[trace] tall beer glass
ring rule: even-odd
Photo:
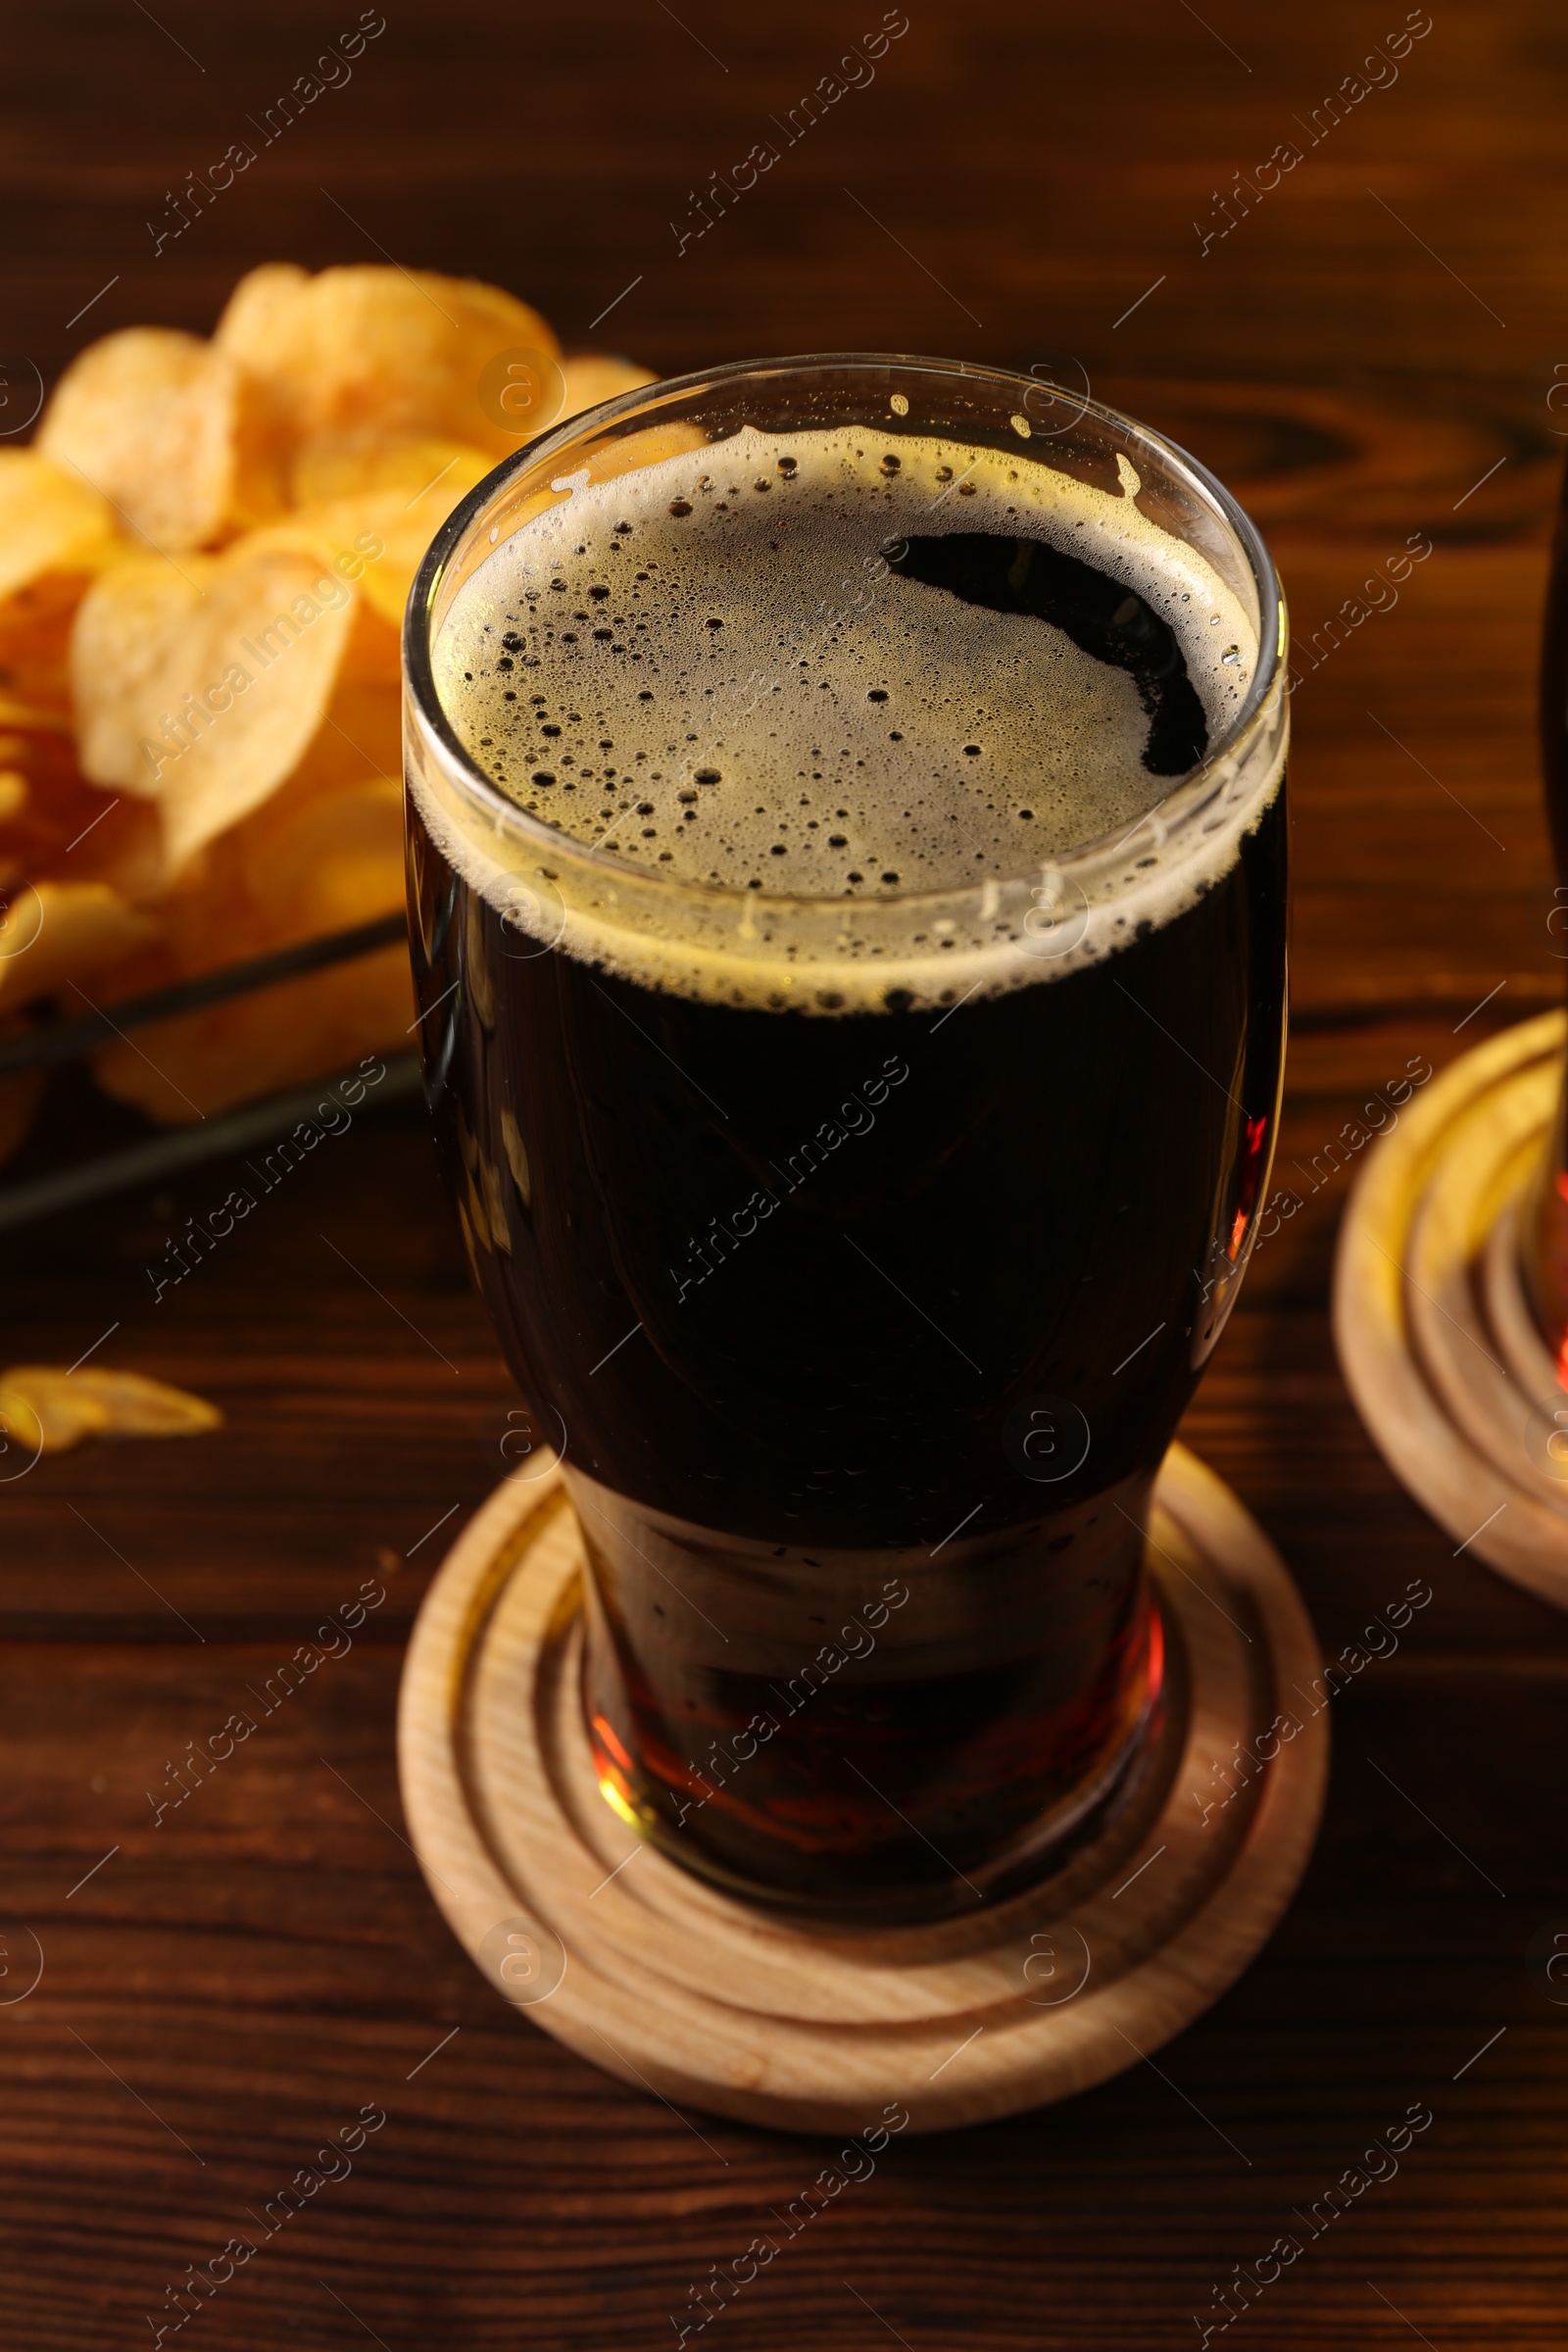
[[[991,1898],[1052,1868],[1129,1784],[1157,1723],[1166,1637],[1142,1556],[1153,1475],[1241,1282],[1273,1151],[1285,1017],[1284,612],[1269,557],[1250,520],[1200,465],[1123,416],[1007,372],[916,359],[847,356],[735,366],[630,393],[543,436],[473,491],[433,545],[410,602],[406,640],[409,894],[428,1099],[474,1275],[539,1436],[561,1450],[591,1561],[582,1704],[606,1799],[674,1860],[751,1897],[844,1918],[930,1918]]]

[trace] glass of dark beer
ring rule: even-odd
[[[476,488],[432,546],[409,605],[406,641],[409,895],[427,1093],[472,1269],[539,1437],[560,1452],[590,1558],[582,1706],[606,1799],[669,1857],[748,1897],[846,1920],[933,1918],[1007,1892],[1054,1868],[1131,1784],[1158,1725],[1166,1634],[1143,1562],[1152,1482],[1246,1268],[1274,1144],[1285,1020],[1284,610],[1267,551],[1248,518],[1202,466],[1124,416],[1011,372],[912,358],[844,356],[733,366],[627,394],[544,435]]]

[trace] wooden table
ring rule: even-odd
[[[1153,0],[1100,13],[991,0],[908,0],[909,29],[727,216],[678,253],[693,191],[745,156],[880,12],[608,0],[525,13],[481,0],[401,0],[352,71],[161,254],[146,224],[315,59],[332,25],[317,11],[87,5],[10,15],[1,158],[8,343],[52,375],[91,332],[148,318],[205,329],[243,267],[394,257],[512,284],[578,342],[613,343],[667,370],[756,352],[869,345],[1059,366],[1194,448],[1247,500],[1276,548],[1303,641],[1415,532],[1435,543],[1398,597],[1302,678],[1296,701],[1296,1028],[1279,1174],[1307,1204],[1264,1250],[1184,1433],[1253,1506],[1294,1566],[1330,1650],[1419,1575],[1436,1600],[1337,1704],[1335,1786],[1316,1862],[1271,1948],[1200,2028],[1088,2098],[1006,2125],[893,2149],[715,2322],[731,2349],[1191,2344],[1212,2298],[1415,2101],[1435,2124],[1249,2311],[1248,2345],[1543,2346],[1563,2341],[1567,2021],[1525,1966],[1530,1939],[1567,1918],[1568,1626],[1442,1539],[1370,1449],[1337,1377],[1324,1306],[1345,1173],[1299,1178],[1372,1089],[1560,996],[1531,711],[1545,532],[1568,410],[1562,190],[1568,62],[1559,16],[1528,0],[1452,8],[1339,120],[1319,109],[1403,11]],[[599,2075],[501,2006],[441,1926],[401,1835],[392,1725],[403,1640],[445,1543],[502,1472],[510,1385],[469,1289],[419,1121],[360,1122],[158,1308],[144,1267],[230,1180],[221,1168],[35,1229],[8,1248],[6,1358],[70,1362],[117,1324],[104,1352],[218,1398],[228,1426],[200,1443],[89,1449],[43,1465],[1,1496],[0,1838],[11,1983],[46,1957],[38,1990],[0,2009],[0,2339],[24,2352],[145,2343],[170,2284],[212,2256],[366,2107],[386,2123],[188,2326],[205,2348],[667,2346],[689,2291],[816,2175],[818,2147],[678,2114]],[[161,1826],[146,1792],[368,1578],[387,1592],[354,1642]],[[1222,193],[1290,140],[1303,158],[1220,237]]]

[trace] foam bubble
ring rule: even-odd
[[[527,814],[596,855],[600,873],[635,871],[684,890],[586,890],[568,850],[561,873],[564,949],[681,993],[837,1009],[900,987],[930,1003],[950,1000],[957,967],[985,957],[990,988],[1055,976],[1122,943],[1129,921],[1167,920],[1224,869],[1278,780],[1249,777],[1198,852],[1132,861],[1071,940],[1054,917],[1029,931],[996,906],[897,942],[897,900],[911,892],[963,893],[1042,871],[1077,846],[1137,826],[1176,780],[1144,764],[1152,720],[1134,677],[1082,650],[1063,629],[1026,612],[992,611],[888,565],[887,551],[958,533],[1043,541],[1132,589],[1174,633],[1213,742],[1230,728],[1256,667],[1256,629],[1215,569],[1139,511],[1131,467],[1107,493],[1031,460],[937,440],[842,428],[775,437],[753,430],[597,484],[575,477],[569,493],[496,548],[458,591],[432,654],[438,696],[475,763]],[[493,901],[505,903],[507,859],[416,776],[415,790],[439,845]],[[841,900],[844,909],[813,947],[778,900]],[[693,900],[755,894],[739,924],[690,919]]]

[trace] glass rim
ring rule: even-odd
[[[452,510],[418,564],[405,609],[401,643],[406,699],[448,775],[492,821],[544,852],[669,898],[682,896],[712,904],[842,914],[846,906],[916,906],[1021,883],[1041,874],[1092,869],[1113,857],[1140,827],[1156,819],[1166,840],[1185,831],[1208,805],[1224,767],[1232,773],[1269,720],[1284,659],[1288,623],[1283,589],[1263,535],[1236,498],[1207,466],[1169,437],[1107,404],[1006,368],[906,353],[846,352],[791,355],[732,362],[637,386],[550,426],[496,465]],[[1197,766],[1178,778],[1134,820],[985,880],[858,894],[750,890],[740,885],[675,877],[581,840],[522,808],[482,770],[452,723],[435,690],[432,616],[448,566],[521,472],[570,449],[598,428],[706,388],[822,370],[939,374],[1051,397],[1095,419],[1131,451],[1146,444],[1208,505],[1239,546],[1251,576],[1258,607],[1257,663],[1239,710]]]

